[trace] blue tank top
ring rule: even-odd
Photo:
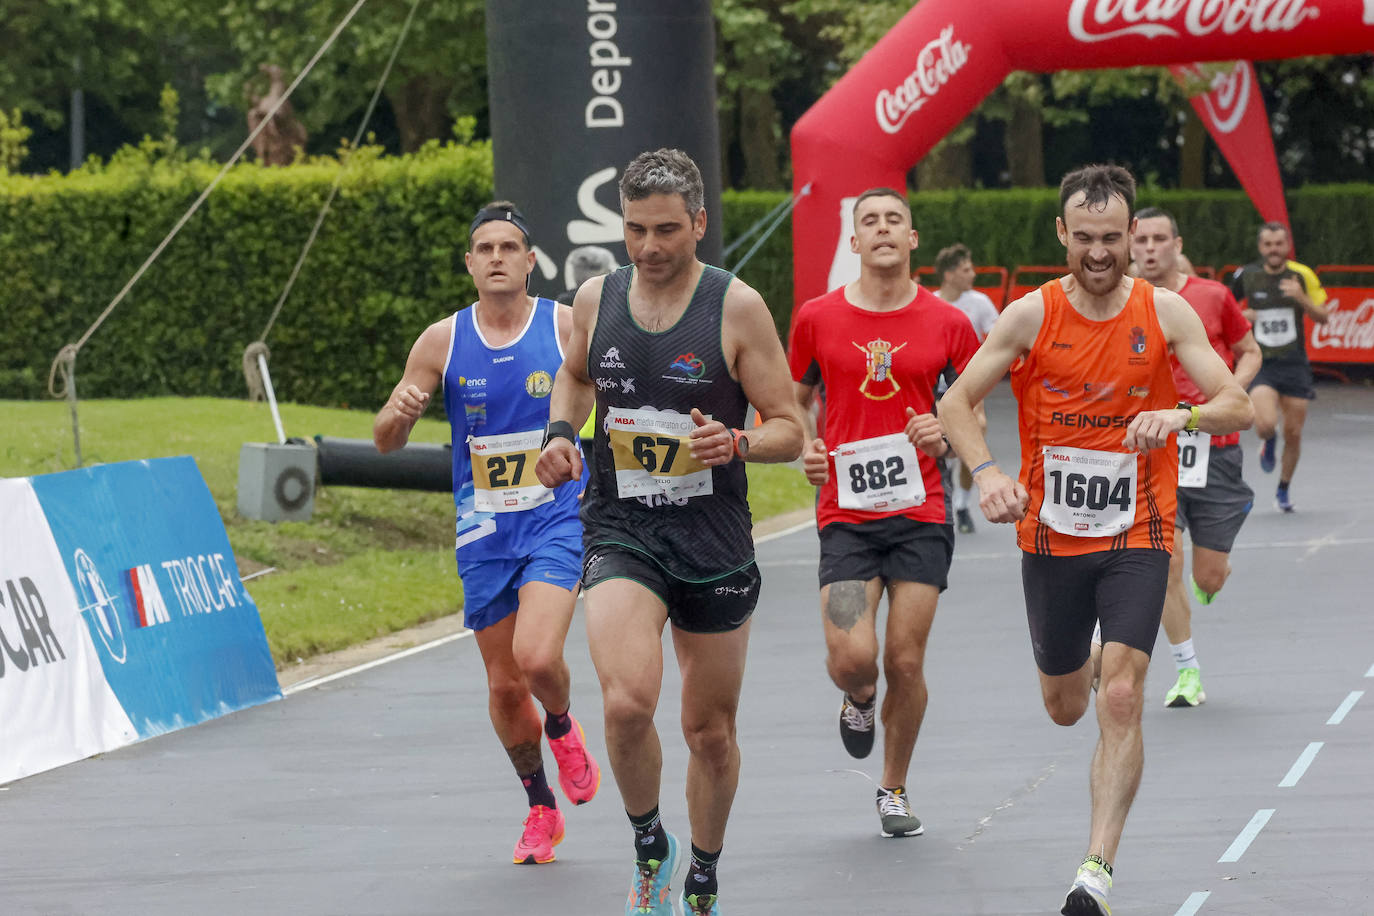
[[[443,380],[444,405],[452,429],[453,487],[457,512],[456,541],[458,562],[527,557],[551,537],[580,537],[578,496],[586,484],[586,468],[582,480],[568,482],[550,493],[534,477],[534,465],[548,416],[554,376],[564,359],[557,328],[557,303],[541,298],[536,300],[524,329],[514,341],[498,347],[489,346],[477,325],[475,305],[455,314]]]

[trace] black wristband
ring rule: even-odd
[[[552,420],[547,423],[541,448],[546,448],[554,438],[562,437],[575,444],[577,443],[577,432],[570,422],[562,420]]]

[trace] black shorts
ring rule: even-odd
[[[648,555],[632,548],[610,544],[599,544],[588,549],[583,561],[582,586],[585,591],[607,580],[621,578],[636,582],[653,592],[667,607],[669,618],[675,627],[691,633],[717,633],[733,631],[743,625],[752,615],[758,600],[761,578],[757,565],[752,559],[746,566],[716,578],[698,582],[684,580],[674,576]]]
[[[880,579],[916,582],[931,585],[942,591],[946,588],[954,544],[953,527],[948,524],[916,521],[901,515],[860,523],[831,522],[820,531],[819,583],[821,587],[839,581]]]
[[[1280,396],[1300,398],[1311,400],[1315,398],[1314,377],[1309,364],[1305,362],[1264,361],[1250,386],[1250,390],[1262,385],[1273,388]]]
[[[1094,624],[1101,621],[1103,642],[1119,642],[1150,655],[1159,629],[1167,584],[1170,555],[1168,551],[1142,548],[1127,548],[1066,557],[1045,556],[1023,552],[1022,568],[1027,614],[1034,655],[1039,670],[1050,677],[1068,674],[1080,669],[1089,657]]]
[[[1175,525],[1179,530],[1190,531],[1193,545],[1229,554],[1237,535],[1253,505],[1253,492],[1242,476],[1243,449],[1239,444],[1210,448],[1206,486],[1199,488],[1180,486],[1177,491],[1178,505]]]

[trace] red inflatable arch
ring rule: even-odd
[[[794,126],[791,139],[795,192],[802,192],[793,215],[795,300],[798,304],[857,276],[857,260],[849,248],[851,198],[870,186],[903,187],[907,170],[1011,73],[1170,64],[1179,78],[1192,62],[1363,53],[1374,47],[1374,0],[980,0],[922,0]],[[1213,80],[1211,92],[1193,101],[1264,218],[1287,221],[1267,117],[1250,66],[1244,62]]]

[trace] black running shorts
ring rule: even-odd
[[[672,575],[648,555],[632,548],[611,544],[599,544],[588,549],[583,562],[582,587],[587,591],[610,579],[629,579],[652,591],[667,607],[669,618],[675,627],[691,633],[717,633],[733,631],[743,625],[751,616],[758,600],[761,579],[757,564],[751,560],[746,566],[717,578],[699,582],[683,580]]]
[[[1243,448],[1237,444],[1220,447],[1213,446],[1210,451],[1205,488],[1179,487],[1176,528],[1190,532],[1193,545],[1229,554],[1240,529],[1253,505],[1253,492],[1242,476]]]
[[[1053,677],[1076,672],[1088,660],[1094,625],[1100,620],[1103,642],[1119,642],[1150,655],[1160,626],[1167,583],[1170,554],[1164,550],[1132,548],[1065,557],[1045,556],[1023,552],[1022,570],[1028,622],[1035,659],[1040,672]]]
[[[851,580],[866,581],[875,578],[923,583],[945,590],[954,546],[953,527],[948,524],[918,521],[902,516],[894,516],[861,523],[831,522],[820,531],[819,585],[823,587],[834,582]]]
[[[1304,362],[1265,361],[1250,385],[1251,390],[1258,386],[1267,386],[1272,388],[1282,396],[1309,399],[1315,399],[1314,377],[1310,365]]]

